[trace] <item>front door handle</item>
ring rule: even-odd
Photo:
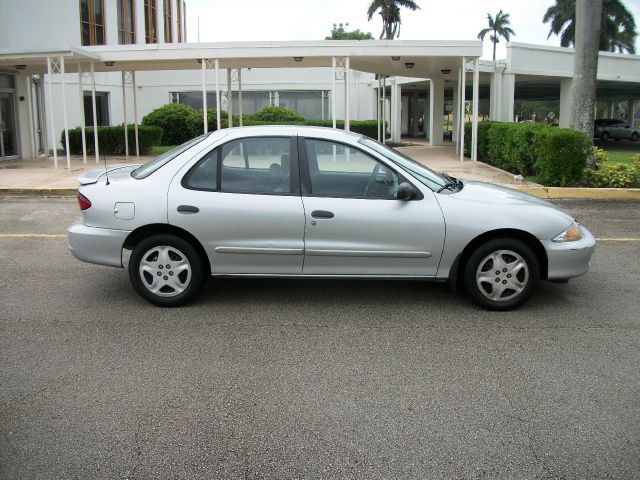
[[[176,210],[180,213],[189,214],[194,214],[199,212],[199,208],[194,206],[188,205],[179,205]]]
[[[312,218],[320,218],[329,219],[334,217],[334,216],[333,212],[321,210],[316,210],[311,213]]]

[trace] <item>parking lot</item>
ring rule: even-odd
[[[533,299],[518,312],[502,313],[482,311],[443,284],[413,282],[248,279],[212,280],[194,303],[176,310],[160,309],[143,302],[131,288],[126,271],[81,263],[70,256],[62,232],[79,214],[75,199],[4,199],[0,201],[0,417],[0,478],[564,478],[639,478],[640,469],[640,202],[557,201],[600,238],[589,274],[564,285],[542,283]]]

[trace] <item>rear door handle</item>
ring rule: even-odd
[[[199,212],[199,208],[194,206],[188,205],[179,205],[176,210],[180,213],[189,214],[194,214]]]
[[[322,218],[329,219],[334,217],[334,216],[333,212],[321,210],[316,210],[311,213],[312,218]]]

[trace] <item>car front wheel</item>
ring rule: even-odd
[[[173,307],[183,305],[194,297],[204,282],[204,274],[201,260],[197,252],[191,244],[181,238],[171,235],[154,235],[142,241],[134,248],[129,261],[129,274],[132,284],[137,292],[148,301],[156,305],[167,307]]]
[[[464,282],[466,290],[474,301],[485,308],[492,310],[509,310],[517,308],[526,302],[533,293],[539,282],[540,274],[540,266],[536,255],[528,245],[519,240],[507,238],[491,240],[477,248],[471,255],[465,267],[464,274]]]

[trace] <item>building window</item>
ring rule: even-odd
[[[157,0],[144,0],[145,20],[145,39],[146,43],[158,43],[157,24]]]
[[[103,0],[80,0],[81,39],[82,45],[102,45],[106,44],[105,33],[105,28],[104,7]]]
[[[178,0],[176,5],[177,9],[177,42],[180,43],[182,42],[182,1]]]
[[[117,3],[118,31],[119,44],[134,44],[136,41],[135,26],[135,4],[134,0],[118,0]]]
[[[109,92],[96,92],[96,117],[98,126],[109,126]],[[93,117],[92,98],[91,91],[84,91],[83,101],[84,105],[85,126],[89,127],[93,127]]]
[[[167,43],[173,43],[172,26],[172,21],[173,17],[172,10],[172,0],[164,0],[164,41]]]

